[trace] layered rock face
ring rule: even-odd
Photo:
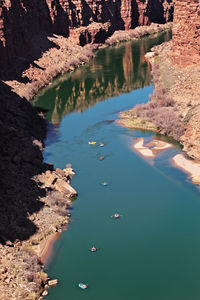
[[[199,0],[183,1],[185,0],[176,0],[175,3],[174,21],[173,28],[173,59],[176,64],[181,67],[185,67],[193,64],[200,63],[200,4]]]
[[[164,23],[173,19],[173,7],[172,0],[115,0],[111,1],[105,0],[52,0],[0,0],[0,65],[7,65],[16,56],[22,58],[31,56],[32,43],[31,42],[34,35],[43,32],[47,34],[54,33],[69,37],[71,29],[82,26],[86,26],[93,22],[105,23],[110,22],[113,30],[122,29],[126,30],[141,25],[146,25],[152,22],[160,23]],[[42,49],[43,53],[46,50]]]

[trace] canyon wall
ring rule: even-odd
[[[164,23],[173,19],[173,5],[172,0],[83,0],[29,0],[0,0],[0,65],[6,65],[12,61],[15,57],[22,59],[32,57],[32,37],[43,32],[49,35],[54,33],[68,37],[72,29],[82,26],[86,26],[93,22],[97,22],[101,23],[110,22],[113,31],[119,29],[126,29],[134,28],[139,25],[146,25],[152,22],[159,23]],[[44,46],[41,51],[42,53],[46,50]]]
[[[180,0],[176,0],[175,3],[174,19],[173,28],[173,60],[178,66],[183,67],[194,64],[200,63],[200,0],[192,0],[188,1]]]

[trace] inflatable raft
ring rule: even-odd
[[[81,283],[80,284],[79,282],[78,287],[84,290],[87,289],[88,285]]]
[[[95,142],[88,142],[89,145],[95,145],[97,143]]]

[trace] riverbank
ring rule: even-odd
[[[3,117],[2,124],[5,131],[1,134],[7,137],[2,144],[7,151],[2,157],[2,172],[5,176],[4,161],[8,161],[4,185],[6,191],[2,193],[2,197],[7,200],[8,182],[15,187],[9,195],[9,201],[13,202],[11,207],[2,207],[2,219],[5,226],[1,226],[1,238],[4,244],[0,245],[1,263],[1,271],[0,292],[2,299],[24,299],[31,300],[36,299],[43,293],[43,288],[47,281],[47,275],[42,270],[41,259],[46,258],[49,249],[54,241],[54,234],[68,224],[67,208],[71,205],[71,198],[75,193],[68,184],[71,179],[67,169],[54,171],[52,166],[43,163],[42,154],[46,130],[46,125],[42,115],[37,112],[25,99],[30,100],[41,87],[47,84],[57,75],[66,71],[72,72],[78,66],[89,61],[93,57],[93,53],[100,45],[88,45],[81,47],[71,40],[60,36],[54,36],[48,39],[55,45],[50,50],[45,52],[41,58],[30,65],[22,74],[18,73],[15,80],[7,80],[3,81],[2,98],[6,100],[3,104]],[[152,33],[160,32],[161,28],[166,31],[166,25],[153,25],[147,28],[137,29],[137,38]],[[10,111],[9,119],[4,113]],[[43,42],[41,35],[38,39]],[[24,123],[22,127],[21,118]],[[7,218],[4,222],[5,214]]]
[[[36,199],[35,202],[39,201],[41,208],[34,212],[33,205],[31,208],[34,213],[28,213],[27,220],[30,224],[36,228],[35,232],[26,233],[30,235],[25,238],[19,235],[25,230],[22,225],[15,225],[17,239],[13,241],[9,240],[9,235],[5,231],[4,241],[5,245],[0,245],[1,264],[0,269],[1,276],[0,289],[1,299],[38,299],[43,292],[43,288],[47,285],[48,275],[43,270],[43,265],[47,260],[54,242],[63,229],[66,228],[69,222],[68,208],[71,204],[71,200],[77,193],[69,184],[74,173],[70,167],[62,170],[58,169],[55,171],[47,170],[33,179],[41,189],[43,195],[37,196],[40,199]],[[12,214],[18,214],[22,213],[22,208],[18,205],[18,210],[12,206],[13,210],[9,217],[12,218]],[[10,229],[9,224],[7,229]],[[0,237],[3,237],[2,232]]]
[[[182,154],[178,154],[172,158],[172,160],[175,166],[181,169],[188,174],[191,178],[193,183],[196,184],[200,184],[200,164],[197,162],[187,158]]]
[[[199,120],[200,108],[199,103],[200,91],[199,87],[200,83],[200,78],[199,74],[200,70],[200,65],[198,64],[186,67],[181,69],[174,65],[172,59],[172,42],[168,42],[158,46],[154,47],[151,52],[146,55],[147,59],[151,62],[153,80],[155,89],[149,102],[145,104],[139,105],[130,110],[121,113],[119,123],[128,128],[141,128],[144,130],[151,130],[166,135],[171,136],[178,141],[184,146],[183,151],[187,153],[188,156],[199,161],[200,159],[200,150],[199,131],[200,125]]]
[[[56,77],[67,72],[73,72],[78,67],[90,61],[95,55],[95,51],[102,47],[111,46],[121,42],[125,42],[131,40],[136,40],[142,37],[162,32],[171,30],[172,26],[171,22],[164,24],[156,24],[152,23],[151,25],[147,26],[136,27],[135,29],[131,29],[127,31],[115,31],[113,35],[110,32],[110,24],[108,23],[103,24],[93,23],[88,26],[72,30],[69,38],[57,35],[49,36],[47,42],[42,35],[35,38],[35,43],[40,45],[44,48],[43,44],[49,43],[53,46],[47,51],[37,60],[30,64],[30,66],[26,67],[21,75],[20,80],[5,80],[6,84],[11,87],[12,91],[20,96],[30,100],[34,97],[41,88],[47,85]],[[92,42],[87,44],[84,47],[80,46],[80,38],[84,32],[90,34]],[[95,37],[103,31],[105,38],[105,44],[95,42]],[[23,66],[18,66],[19,70],[21,70]]]

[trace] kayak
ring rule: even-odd
[[[78,284],[79,288],[80,288],[84,290],[87,289],[88,285],[81,283]]]
[[[89,145],[95,145],[97,143],[95,142],[88,142]]]

